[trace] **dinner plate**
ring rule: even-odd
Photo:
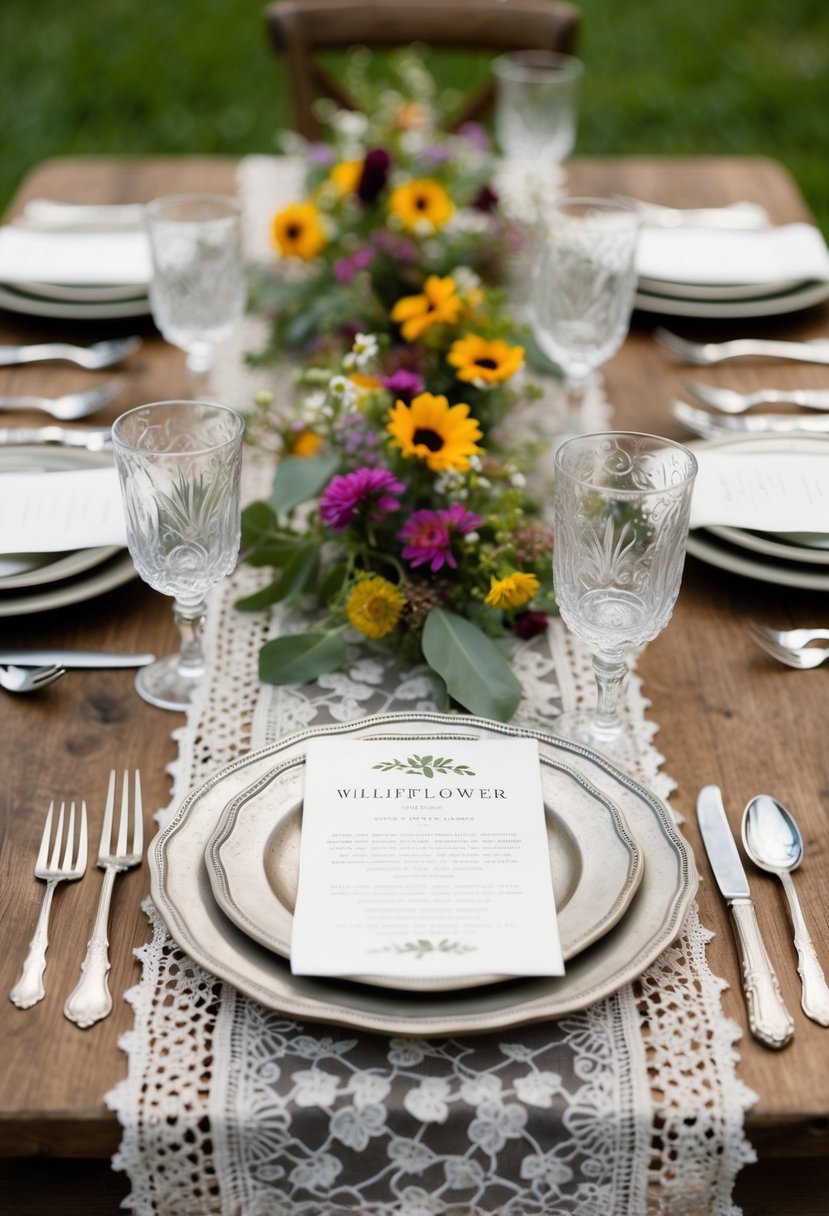
[[[154,840],[148,852],[153,899],[173,939],[199,966],[265,1005],[290,1016],[392,1034],[435,1035],[483,1032],[564,1015],[603,998],[640,975],[678,935],[698,884],[692,855],[660,799],[593,751],[541,732],[465,716],[421,713],[377,716],[351,723],[301,731],[225,766],[184,799],[170,823]],[[238,929],[216,904],[208,874],[204,851],[230,801],[281,764],[303,754],[308,739],[317,735],[399,739],[531,737],[538,740],[540,754],[576,770],[617,804],[644,858],[643,876],[623,918],[598,941],[568,962],[565,976],[513,980],[467,991],[447,993],[401,992],[344,981],[293,976],[286,961]]]
[[[671,281],[640,276],[637,281],[639,289],[649,295],[667,296],[674,299],[697,300],[713,302],[756,299],[783,293],[789,293],[806,285],[807,281],[800,279],[770,283],[703,284]]]
[[[669,315],[705,318],[734,319],[781,315],[811,307],[829,299],[829,282],[808,281],[791,290],[750,299],[728,300],[700,300],[658,295],[638,289],[634,297],[634,306],[642,311]]]
[[[242,931],[283,957],[290,958],[290,941],[298,878],[305,757],[304,752],[276,767],[228,803],[207,846],[206,861],[213,894],[221,908]],[[642,878],[642,856],[617,806],[574,769],[541,755],[541,777],[560,944],[565,961],[589,946],[621,918]],[[403,979],[373,975],[349,977],[378,987],[438,991],[475,987],[509,978],[501,975]]]
[[[114,301],[136,300],[147,297],[147,288],[145,284],[127,284],[119,285],[97,284],[76,284],[68,285],[39,282],[17,282],[14,286],[18,293],[42,299],[64,301],[72,303],[98,303]]]
[[[119,549],[114,557],[75,577],[63,580],[41,588],[29,588],[4,592],[0,589],[0,618],[16,616],[59,608],[94,598],[127,582],[136,577],[136,571],[132,559],[127,551]]]
[[[149,297],[145,294],[134,299],[96,302],[74,302],[36,297],[17,290],[9,284],[0,284],[0,307],[13,312],[29,315],[81,320],[99,320],[150,315]]]

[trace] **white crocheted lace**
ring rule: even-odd
[[[693,906],[681,937],[634,985],[566,1019],[471,1038],[430,1040],[393,1038],[296,1022],[262,1006],[202,971],[175,946],[148,900],[152,939],[139,952],[143,978],[126,996],[135,1011],[134,1027],[123,1039],[129,1074],[107,1097],[124,1130],[114,1164],[131,1178],[128,1206],[140,1216],[434,1216],[663,1216],[739,1216],[731,1197],[736,1174],[754,1155],[743,1134],[743,1114],[755,1097],[736,1076],[738,1027],[721,1013],[722,982],[712,975],[705,958],[706,933]],[[184,794],[238,756],[304,727],[349,721],[378,712],[433,710],[433,686],[422,671],[400,672],[388,657],[355,646],[346,669],[304,687],[262,687],[256,675],[260,645],[286,628],[283,613],[239,614],[234,602],[262,584],[262,572],[242,567],[210,597],[206,638],[210,674],[178,737],[170,817]],[[525,694],[514,721],[550,730],[557,713],[592,695],[591,658],[557,620],[545,637],[523,644],[514,661]],[[656,750],[639,679],[632,669],[623,706],[639,747],[639,779],[665,799],[673,788]],[[238,353],[258,345],[253,321],[222,363],[215,387],[222,400],[243,406],[257,386]],[[267,495],[272,471],[267,460],[249,452],[243,477],[246,500]],[[243,195],[259,199],[273,163],[256,157],[243,173]],[[591,391],[594,417],[603,418],[607,409],[598,379]],[[274,387],[275,372],[256,372]]]

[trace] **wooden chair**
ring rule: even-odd
[[[266,19],[272,44],[285,58],[296,130],[308,139],[318,139],[323,131],[314,114],[314,100],[323,95],[345,109],[359,109],[333,73],[318,61],[318,53],[355,46],[386,50],[410,44],[466,51],[487,51],[496,54],[514,50],[533,49],[571,52],[581,19],[577,10],[562,0],[408,0],[284,0],[268,5]],[[474,92],[448,125],[453,129],[484,114],[494,98],[494,83],[489,79]]]

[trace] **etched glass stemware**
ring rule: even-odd
[[[574,422],[578,417],[588,376],[618,351],[627,335],[636,285],[635,258],[641,219],[630,206],[607,199],[571,198],[543,210],[538,223],[538,256],[532,291],[532,322],[536,339],[543,353],[563,371]]]
[[[174,598],[174,615],[181,637],[181,652],[140,669],[135,681],[138,693],[151,704],[168,709],[186,709],[204,672],[205,664],[201,641],[208,591],[236,567],[240,542],[240,478],[244,421],[236,411],[208,402],[170,401],[140,406],[116,419],[112,435],[125,512],[128,547],[139,575],[150,587]]]
[[[195,394],[205,385],[216,348],[231,335],[242,317],[246,301],[246,289],[241,248],[241,213],[239,204],[231,197],[199,194],[187,194],[156,199],[146,206],[145,219],[151,252],[152,272],[149,296],[154,320],[166,340],[187,352],[187,364]]]
[[[627,673],[626,654],[654,639],[668,625],[681,583],[697,459],[689,450],[665,438],[631,432],[608,432],[573,437],[560,445],[555,454],[554,522],[554,586],[562,620],[591,648],[598,695],[595,711],[577,710],[561,715],[556,724],[558,734],[593,747],[626,765],[634,753],[618,710],[618,692]]]

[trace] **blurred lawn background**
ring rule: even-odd
[[[270,50],[264,28],[262,0],[139,0],[4,0],[0,10],[0,204],[5,205],[29,168],[42,159],[67,154],[135,154],[220,153],[235,155],[274,150],[275,131],[291,123],[279,60]],[[574,0],[584,16],[578,51],[586,66],[577,152],[600,154],[764,154],[782,161],[791,171],[824,231],[829,235],[829,6],[825,0],[703,0],[675,5],[662,0]],[[452,81],[457,64],[437,72],[444,82]]]

